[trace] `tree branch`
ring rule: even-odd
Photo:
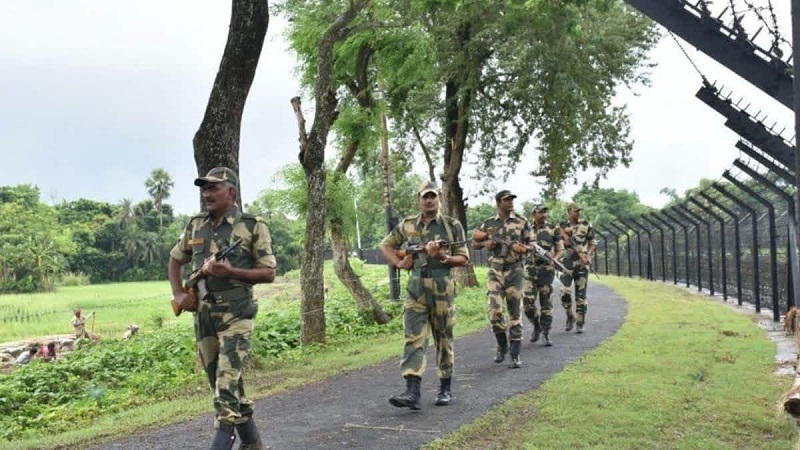
[[[434,182],[436,181],[435,174],[435,167],[431,158],[429,150],[425,144],[420,134],[416,124],[412,124],[412,130],[421,148],[426,159],[427,164],[429,169],[429,176],[430,180]]]
[[[300,152],[298,156],[301,164],[305,166],[305,150],[308,144],[306,131],[305,120],[301,107],[301,100],[299,96],[291,98],[290,102],[295,113],[297,121],[299,132]]]

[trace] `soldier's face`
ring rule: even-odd
[[[545,222],[547,220],[548,214],[547,210],[543,210],[545,211],[539,211],[534,213],[533,216],[534,220],[537,224],[541,224]]]
[[[498,207],[499,211],[505,213],[511,213],[514,209],[514,197],[505,197],[498,202]]]
[[[420,209],[423,214],[434,214],[438,212],[439,204],[439,200],[438,195],[432,192],[429,192],[424,195],[419,197]]]
[[[581,210],[579,209],[573,209],[569,211],[569,218],[573,220],[579,220],[581,215]]]
[[[226,183],[208,183],[201,188],[202,197],[208,212],[214,214],[227,212],[233,205],[235,190],[234,188]]]

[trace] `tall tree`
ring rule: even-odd
[[[325,342],[324,294],[323,285],[323,262],[324,240],[319,237],[324,236],[327,217],[326,198],[326,172],[324,166],[325,152],[328,134],[338,115],[337,85],[333,76],[334,45],[344,40],[361,30],[358,26],[353,26],[354,21],[370,0],[349,0],[343,12],[331,18],[330,24],[318,40],[316,56],[316,72],[314,86],[315,115],[310,131],[306,131],[305,119],[302,112],[300,96],[292,98],[291,103],[297,117],[300,146],[299,160],[305,172],[307,196],[306,233],[304,257],[302,264],[302,319],[301,340],[303,344]]]
[[[239,174],[239,159],[240,131],[243,111],[257,68],[269,22],[269,5],[267,0],[232,0],[232,9],[227,40],[202,123],[193,138],[194,154],[198,175],[203,176],[212,168],[218,166],[227,166]],[[241,205],[241,186],[238,188],[238,204]]]
[[[442,186],[445,212],[466,224],[466,206],[460,176],[469,149],[476,149],[482,179],[487,187],[511,174],[531,140],[536,144],[540,168],[531,175],[543,177],[550,197],[577,173],[594,168],[599,176],[618,164],[628,164],[630,151],[626,110],[610,104],[618,85],[631,85],[644,80],[640,72],[646,52],[656,40],[651,23],[616,0],[579,0],[552,2],[533,2],[464,0],[451,2],[423,1],[410,2],[402,17],[407,21],[404,43],[377,49],[393,106],[393,116],[416,142],[436,142],[442,152]],[[470,284],[475,276],[468,270],[460,280]]]
[[[170,197],[171,191],[175,184],[168,172],[162,168],[158,168],[153,170],[150,176],[145,182],[148,193],[153,201],[154,207],[158,213],[159,217],[159,237],[163,239],[163,226],[162,201]]]

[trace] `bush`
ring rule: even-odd
[[[72,273],[74,272],[68,272],[61,275],[55,284],[58,286],[85,286],[90,284],[90,277],[82,272]]]

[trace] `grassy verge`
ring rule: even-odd
[[[329,331],[332,335],[327,345],[289,350],[277,357],[260,358],[246,374],[248,394],[252,398],[264,397],[292,388],[318,382],[332,376],[398,357],[402,349],[402,318],[398,315],[399,305],[383,304],[395,312],[395,320],[382,328],[386,332],[376,332],[354,322],[347,323],[350,312],[332,302]],[[98,418],[89,425],[80,427],[65,433],[46,435],[37,433],[19,440],[0,442],[0,449],[70,447],[81,448],[146,429],[178,422],[211,411],[211,395],[204,381],[197,382],[193,380],[184,392],[171,398],[133,407],[123,412]],[[486,307],[485,288],[463,289],[456,300],[458,310],[456,336],[471,333],[486,325]],[[288,287],[293,277],[289,275],[286,286],[275,289],[272,295],[264,295],[260,301],[262,310],[291,310],[297,307],[296,288]],[[376,298],[386,299],[389,287],[381,281],[385,274],[385,267],[363,266],[361,274],[369,286],[379,286],[375,291]],[[331,299],[344,295],[343,287],[330,276]],[[478,280],[485,280],[485,270],[477,269]],[[266,320],[266,315],[259,314],[259,320]],[[366,333],[360,336],[355,333]]]
[[[511,399],[447,437],[432,443],[429,448],[628,448],[793,448],[796,434],[789,421],[776,411],[776,401],[791,381],[773,375],[775,346],[749,317],[730,310],[712,300],[670,286],[621,278],[605,277],[604,282],[629,302],[629,314],[620,331],[600,347],[584,356],[535,390]]]

